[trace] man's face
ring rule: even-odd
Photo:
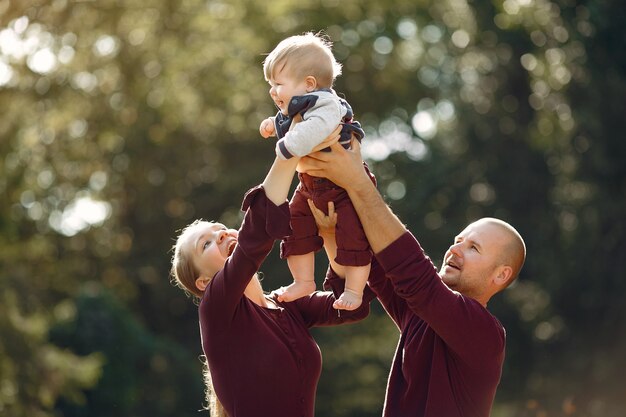
[[[481,299],[489,287],[491,280],[497,268],[501,263],[503,249],[506,243],[507,236],[498,226],[480,220],[469,225],[456,237],[453,245],[446,251],[439,274],[442,280],[449,288],[476,299]]]

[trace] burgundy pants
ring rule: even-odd
[[[329,201],[333,201],[337,215],[336,233],[337,253],[335,260],[338,264],[346,266],[364,266],[371,262],[372,252],[357,214],[346,191],[332,182],[324,178],[315,177],[302,173],[298,174],[300,182],[290,202],[291,223],[292,235],[281,242],[281,258],[315,252],[321,249],[323,245],[323,239],[319,236],[316,223],[306,200],[311,199],[317,208],[327,214]],[[375,178],[364,163],[365,168],[374,184],[377,184]]]

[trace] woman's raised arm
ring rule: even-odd
[[[299,163],[299,158],[293,158],[286,160],[282,160],[276,156],[275,160],[262,184],[268,199],[273,203],[278,206],[286,202],[297,164]]]
[[[301,158],[294,157],[287,160],[282,160],[276,156],[275,160],[262,184],[264,188],[266,195],[270,201],[277,205],[284,203],[288,196],[294,173]],[[314,148],[315,151],[334,143],[338,142],[341,126],[338,126],[322,143]],[[292,127],[298,122],[298,118],[294,118]]]

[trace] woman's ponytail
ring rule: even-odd
[[[203,365],[203,377],[206,388],[205,393],[205,399],[207,404],[205,408],[209,410],[211,417],[229,417],[219,400],[217,396],[213,387],[212,380],[209,367],[205,357],[203,355],[201,358]]]

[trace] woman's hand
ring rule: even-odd
[[[338,264],[335,260],[337,253],[336,232],[337,214],[335,210],[334,204],[331,200],[328,204],[328,213],[327,215],[321,210],[316,207],[312,200],[307,200],[311,211],[318,227],[318,233],[323,238],[324,244],[324,248],[328,258],[331,267],[340,278],[345,278],[346,274],[344,266]]]
[[[338,142],[340,138],[340,135],[342,126],[340,124],[331,134],[324,139],[324,141],[319,144],[312,149],[312,152],[317,152],[330,146]]]
[[[320,153],[321,150],[337,144],[340,138],[341,126],[340,124],[331,134],[324,139],[325,140],[313,148],[312,153]],[[300,163],[302,160],[301,158],[297,168],[297,172],[307,172],[304,168],[301,169]],[[326,151],[322,153],[327,153]],[[293,122],[292,125],[293,127]]]
[[[334,204],[331,200],[328,204],[328,216],[321,210],[317,208],[312,200],[308,199],[307,201],[314,218],[318,227],[319,234],[323,237],[326,236],[330,237],[332,235],[334,239],[335,229],[337,221],[337,214],[335,211]]]

